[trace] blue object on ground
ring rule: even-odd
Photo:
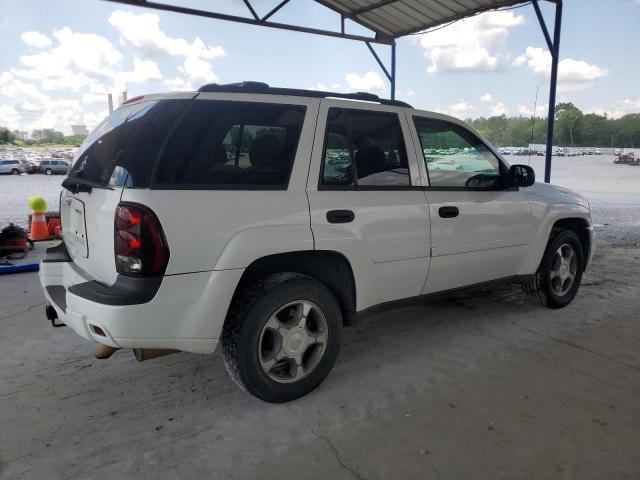
[[[10,265],[8,266],[0,265],[0,275],[7,274],[29,272],[35,272],[39,270],[39,263],[27,263],[29,264]]]

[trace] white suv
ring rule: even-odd
[[[313,390],[331,370],[340,348],[343,327],[370,311],[494,282],[522,283],[543,294],[550,308],[564,307],[573,299],[595,248],[588,201],[563,188],[536,183],[530,166],[508,165],[493,146],[458,119],[415,109],[402,102],[382,100],[372,94],[343,94],[275,88],[257,82],[229,85],[205,85],[197,92],[144,96],[129,100],[99,125],[80,148],[65,182],[60,201],[64,242],[47,252],[40,269],[50,320],[58,319],[83,337],[115,348],[164,349],[211,354],[221,342],[226,367],[239,386],[263,400],[283,403]]]

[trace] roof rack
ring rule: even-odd
[[[271,87],[267,84],[262,82],[248,81],[243,82],[224,84],[213,83],[204,85],[199,88],[197,92],[221,92],[284,95],[319,98],[337,98],[363,101],[374,102],[384,105],[389,105],[410,108],[414,108],[403,101],[382,99],[376,95],[365,92],[347,93],[329,92],[312,90]]]

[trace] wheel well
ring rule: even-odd
[[[590,240],[588,232],[588,222],[582,218],[566,218],[556,221],[554,225],[553,224],[552,232],[563,229],[572,230],[578,237],[581,244],[586,267],[586,262],[588,258],[590,246],[589,244]]]
[[[356,310],[356,292],[354,276],[350,263],[342,254],[331,251],[300,251],[267,256],[256,260],[247,267],[241,278],[234,294],[233,301],[246,288],[260,279],[271,274],[281,272],[290,272],[299,273],[314,278],[324,284],[337,299],[343,314],[344,323],[348,325]]]

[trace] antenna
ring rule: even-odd
[[[529,146],[528,150],[528,165],[530,165],[531,149],[534,133],[534,129],[535,119],[537,104],[539,85],[536,85],[536,93],[535,97],[534,108],[532,114],[532,118],[531,133]]]

